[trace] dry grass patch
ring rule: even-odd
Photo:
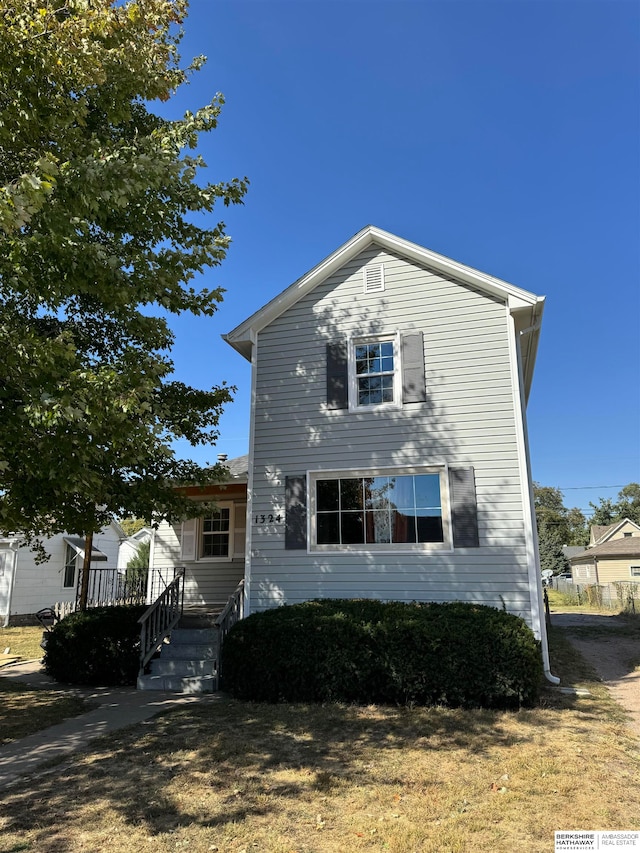
[[[42,658],[43,654],[43,649],[39,646],[42,639],[43,627],[28,626],[26,627],[16,627],[0,628],[0,652],[4,652],[5,648],[10,648],[10,655],[19,657],[24,660],[34,660]]]
[[[70,717],[76,716],[89,710],[92,706],[79,698],[59,691],[51,690],[33,689],[22,683],[3,678],[0,681],[0,745],[6,744],[57,724]]]
[[[640,821],[638,740],[631,738],[618,709],[602,690],[593,700],[548,694],[541,708],[514,713],[439,709],[245,704],[223,699],[168,714],[99,742],[94,749],[57,768],[53,773],[6,791],[0,811],[0,851],[96,851],[154,853],[177,850],[288,853],[362,851],[448,853],[478,850],[547,852],[556,829],[639,829]],[[567,657],[567,666],[580,666],[579,659]]]

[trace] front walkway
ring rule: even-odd
[[[42,764],[62,758],[84,748],[94,739],[113,731],[148,720],[159,713],[194,702],[216,701],[221,694],[186,695],[164,692],[145,692],[130,688],[99,688],[63,687],[44,674],[40,660],[4,667],[0,671],[0,678],[7,678],[27,684],[35,688],[66,690],[99,706],[95,709],[0,748],[0,790],[26,776],[42,771]]]

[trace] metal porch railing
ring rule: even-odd
[[[216,619],[215,624],[218,629],[218,653],[217,668],[216,689],[218,688],[221,674],[221,665],[222,647],[225,639],[229,632],[238,621],[244,617],[244,589],[245,581],[241,580],[222,611]]]
[[[140,675],[144,674],[144,669],[164,640],[179,621],[182,614],[184,595],[184,580],[185,568],[176,568],[173,581],[166,588],[147,609],[139,619],[141,643],[140,648]]]

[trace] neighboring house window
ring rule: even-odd
[[[633,534],[631,533],[633,532],[624,532],[623,534],[624,538],[631,538]]]
[[[640,565],[636,565],[638,566],[632,566],[630,567],[630,571],[631,577],[640,577]]]
[[[222,557],[229,557],[230,553],[231,513],[231,507],[221,507],[203,517],[201,532],[201,558]]]
[[[390,550],[400,551],[450,548],[451,539],[444,470],[422,469],[409,473],[399,473],[395,471],[315,473],[311,475],[311,492],[310,496],[312,548],[320,550]]]
[[[75,580],[77,556],[77,551],[68,544],[66,545],[65,560],[63,578],[63,588],[73,588],[75,585]]]

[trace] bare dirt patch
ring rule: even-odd
[[[636,734],[640,736],[640,624],[637,620],[617,615],[551,611],[551,625],[564,628],[571,643],[594,669],[615,700],[625,709],[629,716],[629,724]]]

